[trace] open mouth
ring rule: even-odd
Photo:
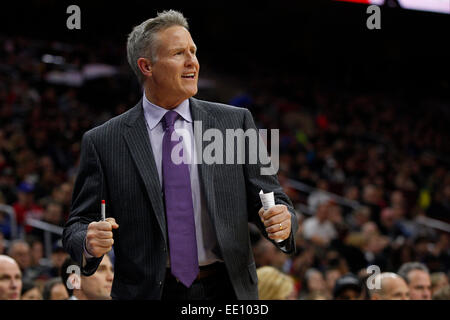
[[[184,74],[180,77],[187,79],[194,79],[195,77],[195,73],[186,73],[188,74]]]

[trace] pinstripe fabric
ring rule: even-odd
[[[134,108],[85,133],[83,137],[79,170],[74,189],[70,216],[64,230],[63,242],[66,249],[81,265],[84,239],[89,222],[100,219],[100,202],[102,198],[107,200],[107,216],[115,218],[120,227],[114,231],[115,273],[111,297],[118,299],[160,299],[166,270],[167,253],[167,235],[163,199],[157,171],[145,124],[141,101]],[[247,222],[254,222],[266,237],[265,230],[257,213],[261,206],[258,193],[261,189],[274,192],[276,204],[286,204],[291,213],[293,230],[284,250],[291,254],[295,249],[294,235],[297,229],[297,223],[291,201],[283,192],[275,176],[260,176],[260,163],[252,165],[204,164],[199,164],[199,173],[208,211],[217,237],[221,255],[225,263],[238,299],[257,299],[257,281],[256,270],[251,248]],[[249,110],[190,98],[190,104],[193,121],[202,121],[203,132],[210,128],[219,129],[225,137],[226,129],[243,129],[256,128]],[[101,259],[91,259],[81,271],[86,275],[94,273]],[[248,159],[248,145],[246,145],[246,159]],[[211,143],[205,140],[203,147]]]

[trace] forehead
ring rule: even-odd
[[[397,291],[397,289],[403,290],[407,290],[407,286],[405,281],[401,278],[386,278],[388,279],[384,279],[384,283],[383,284],[384,288],[388,291]]]
[[[0,275],[8,274],[11,275],[20,274],[20,270],[16,263],[15,263],[8,261],[0,261]]]
[[[409,278],[410,282],[430,282],[430,279],[429,274],[422,270],[412,270],[409,274]]]
[[[100,266],[104,266],[108,267],[112,266],[111,260],[110,260],[109,256],[105,255],[100,264]]]
[[[166,29],[162,30],[158,32],[159,48],[162,49],[167,49],[169,50],[178,47],[195,46],[194,42],[188,30],[181,26],[173,26]]]

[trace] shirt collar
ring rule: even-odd
[[[143,101],[144,115],[150,129],[151,130],[156,127],[163,117],[168,110],[152,103],[148,100],[144,91],[143,97]],[[176,108],[172,109],[178,113],[184,120],[188,122],[192,122],[192,118],[189,106],[189,99],[186,99],[177,106]]]

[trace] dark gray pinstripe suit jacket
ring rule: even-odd
[[[143,114],[142,100],[137,105],[125,113],[85,133],[83,137],[79,170],[74,189],[70,216],[65,227],[63,237],[64,247],[78,263],[82,264],[83,244],[89,222],[100,220],[100,201],[105,198],[107,205],[107,216],[114,217],[120,227],[114,231],[115,274],[111,296],[116,299],[160,299],[166,270],[168,244],[163,196]],[[297,229],[297,222],[291,201],[283,192],[275,176],[260,176],[260,164],[212,165],[200,164],[199,173],[209,212],[216,234],[221,254],[231,278],[238,299],[257,299],[257,275],[249,238],[248,221],[255,223],[266,237],[267,235],[258,215],[261,204],[258,193],[262,188],[265,192],[274,191],[276,203],[286,205],[291,213],[293,230],[283,250],[291,254],[295,249],[294,235]],[[225,135],[225,129],[256,128],[249,110],[190,98],[191,113],[194,121],[202,120],[203,133],[210,128],[217,128]],[[82,269],[83,275],[92,275],[102,259],[93,257]],[[211,142],[202,142],[205,146]]]

